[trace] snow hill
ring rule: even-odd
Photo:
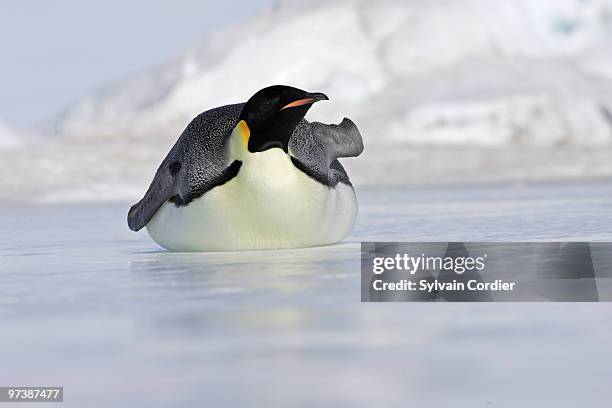
[[[313,107],[308,119],[337,123],[346,115],[359,125],[367,147],[363,157],[345,161],[354,176],[362,184],[444,181],[518,180],[612,175],[612,77],[612,0],[467,0],[311,1],[286,1],[214,35],[176,61],[104,89],[67,108],[53,128],[57,135],[38,151],[36,163],[11,163],[49,188],[48,200],[96,198],[136,198],[147,186],[156,167],[188,122],[197,114],[212,107],[245,100],[258,89],[271,84],[288,84],[309,90],[325,92],[332,100]],[[4,190],[23,188],[17,183]]]
[[[4,122],[0,120],[0,151],[15,148],[21,146],[21,142],[16,133],[7,126]]]
[[[326,92],[333,100],[311,115],[333,121],[349,114],[380,141],[408,142],[412,144],[504,146],[509,145],[556,145],[560,144],[603,145],[612,142],[612,2],[592,0],[470,0],[406,1],[377,2],[326,1],[288,2],[214,36],[199,49],[189,52],[181,59],[158,70],[132,79],[102,94],[86,98],[69,109],[59,122],[59,132],[75,135],[177,133],[196,114],[211,107],[245,100],[255,91],[269,84],[283,83]]]

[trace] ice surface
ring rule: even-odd
[[[129,204],[3,207],[0,219],[0,346],[2,350],[0,384],[49,384],[65,386],[65,407],[327,406],[510,407],[605,407],[612,398],[610,383],[612,369],[610,307],[605,304],[537,304],[360,304],[360,240],[462,241],[612,240],[612,191],[609,184],[578,184],[359,190],[361,212],[354,233],[340,245],[312,249],[242,253],[174,254],[160,251],[144,232],[136,234],[129,231],[123,220]]]

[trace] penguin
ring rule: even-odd
[[[303,118],[313,104],[328,99],[324,93],[312,93],[286,85],[273,85],[257,91],[247,102],[223,106],[203,112],[191,121],[160,165],[144,197],[130,208],[127,219],[129,228],[136,232],[145,226],[151,238],[166,250],[183,252],[264,250],[309,247],[334,244],[345,238],[353,228],[358,211],[356,194],[347,174],[337,158],[358,156],[363,150],[362,137],[356,125],[346,117],[338,125],[307,121]]]

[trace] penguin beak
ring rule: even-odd
[[[312,104],[319,101],[326,100],[330,100],[325,94],[321,93],[307,93],[305,97],[294,101],[282,107],[281,110],[288,108],[296,107],[306,105]]]
[[[297,125],[302,119],[311,106],[316,102],[329,99],[324,93],[310,93],[302,91],[296,97],[296,99],[288,103],[281,108],[278,115],[274,114],[271,121],[265,129],[261,129],[255,136],[251,135],[248,142],[248,148],[249,152],[254,153],[277,147],[282,149],[287,154],[289,141]]]

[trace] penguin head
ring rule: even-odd
[[[264,151],[271,148],[278,147],[282,149],[287,153],[289,140],[297,125],[314,103],[323,100],[328,100],[327,96],[322,93],[310,93],[294,87],[279,85],[274,85],[260,90],[247,101],[240,115],[238,124],[248,129],[248,151],[252,153]]]

